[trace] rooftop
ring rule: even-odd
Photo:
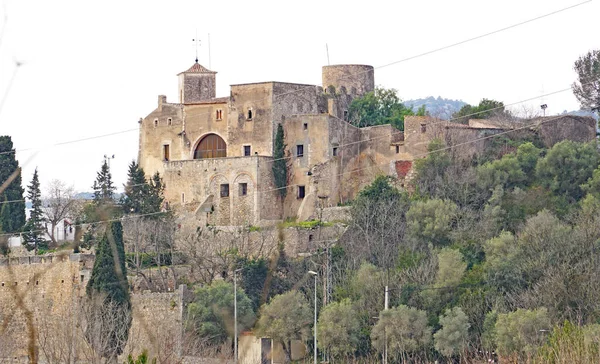
[[[212,71],[210,70],[201,65],[196,61],[188,70],[181,72],[177,75],[179,75],[183,73],[204,73],[215,74],[218,72]]]

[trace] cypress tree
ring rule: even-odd
[[[131,306],[128,282],[126,272],[122,225],[119,221],[107,223],[104,233],[98,244],[94,266],[86,288],[86,294],[92,304],[90,321],[92,324],[87,328],[86,337],[97,353],[106,358],[112,359],[121,354],[127,341],[129,329],[131,325]],[[104,338],[99,345],[93,338],[99,336]],[[100,302],[95,298],[102,297]],[[105,312],[108,308],[112,312]]]
[[[44,239],[45,228],[44,223],[45,220],[42,209],[41,193],[38,173],[36,167],[30,184],[28,187],[27,199],[31,202],[32,206],[29,219],[27,221],[24,228],[24,237],[27,249],[35,249],[36,253],[39,247],[46,247],[46,239]]]
[[[284,142],[284,132],[282,124],[278,124],[277,129],[275,140],[273,153],[274,161],[272,166],[272,170],[275,184],[282,198],[286,197],[287,189],[286,187],[287,183],[287,162],[285,158],[285,150],[286,146]]]
[[[25,223],[26,217],[25,212],[24,191],[21,185],[21,179],[20,168],[16,159],[12,141],[10,136],[0,136],[0,187],[12,177],[12,180],[0,194],[1,207],[0,210],[0,231],[7,233],[20,232]]]

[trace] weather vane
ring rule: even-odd
[[[200,39],[198,39],[197,32],[196,30],[196,38],[192,39],[193,43],[194,41],[195,51],[195,56],[196,54],[195,62],[198,63],[198,48],[200,45]]]

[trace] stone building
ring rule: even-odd
[[[324,66],[322,70],[322,87],[318,86],[274,81],[231,85],[229,97],[215,97],[216,73],[196,63],[179,75],[179,103],[167,102],[166,96],[159,96],[157,108],[140,121],[139,152],[138,161],[148,176],[158,172],[163,176],[166,187],[165,196],[170,206],[198,223],[223,226],[238,225],[259,225],[292,217],[304,220],[318,217],[321,208],[334,206],[353,199],[359,190],[380,174],[392,175],[404,179],[412,177],[412,160],[426,156],[428,143],[434,138],[440,138],[465,156],[481,152],[488,143],[487,137],[516,127],[474,121],[471,126],[437,120],[429,117],[405,117],[405,131],[400,131],[389,125],[358,128],[347,122],[349,106],[352,100],[374,90],[374,68],[367,65],[342,65]],[[550,146],[561,139],[588,140],[595,138],[595,124],[592,118],[576,118],[565,116],[565,122],[538,123],[538,132]],[[275,185],[272,170],[275,135],[278,124],[284,127],[288,172],[287,195],[283,199]]]

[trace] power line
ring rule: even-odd
[[[495,34],[514,28],[566,11],[591,2],[593,0],[588,0],[574,5],[559,9],[555,11],[511,25],[486,33],[457,42],[425,52],[389,63],[375,67],[373,69],[380,69],[401,63],[441,51],[476,40]],[[140,130],[136,128],[102,135],[73,140],[52,145],[53,146],[70,144],[82,141],[90,140]],[[271,97],[279,97],[303,91],[305,89],[297,89],[274,95]],[[353,77],[366,73],[361,71],[345,77]],[[265,100],[268,98],[258,98],[250,101],[260,101]],[[213,113],[204,113],[198,114],[199,116],[212,114]],[[34,149],[32,148],[18,150],[18,152]],[[2,154],[12,153],[10,152],[3,152]],[[551,93],[546,95],[551,95]]]

